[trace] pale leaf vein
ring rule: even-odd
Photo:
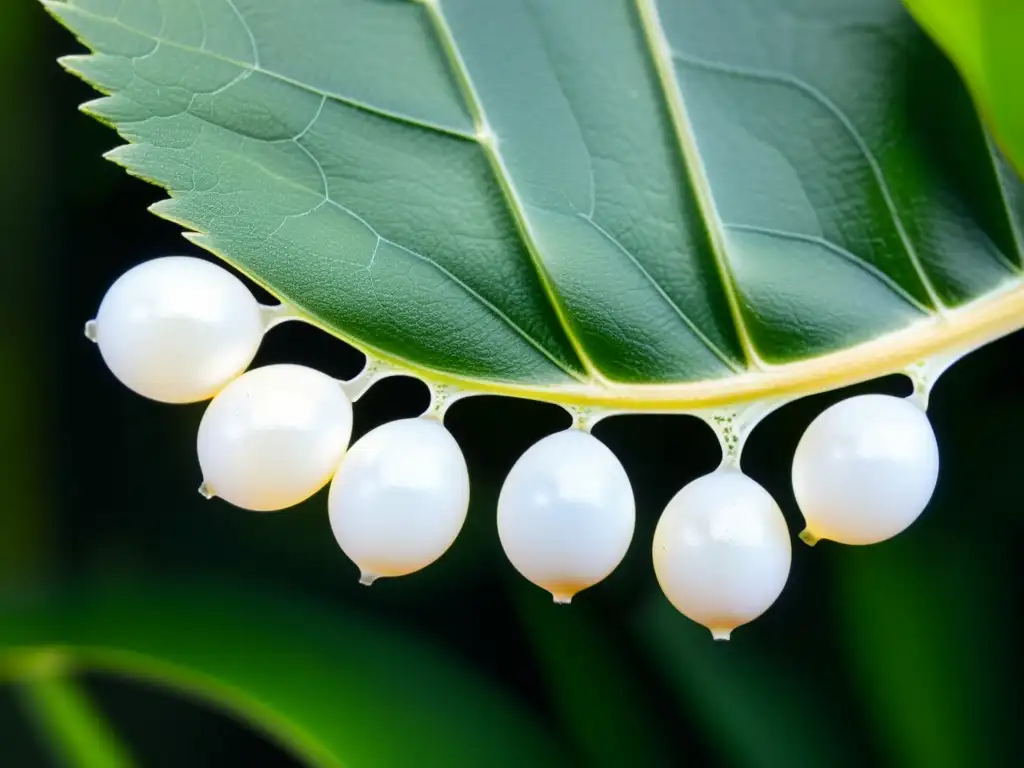
[[[746,68],[720,62],[709,61],[674,50],[672,56],[674,60],[688,66],[727,76],[771,82],[800,91],[828,111],[844,128],[865,160],[876,182],[906,256],[935,309],[941,314],[945,306],[926,271],[918,253],[905,228],[883,171],[877,159],[860,132],[843,110],[823,92],[800,78],[787,73]]]

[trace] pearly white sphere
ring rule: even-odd
[[[933,493],[938,479],[939,457],[935,436],[925,412],[907,399],[875,394],[849,398],[828,408],[811,423],[799,443],[793,460],[792,479],[796,499],[806,521],[807,529],[800,537],[812,544],[819,539],[829,539],[848,544],[868,544],[883,541],[903,531],[922,513]]]
[[[271,511],[293,506],[315,493],[331,479],[343,456],[351,435],[352,411],[350,402],[337,381],[318,371],[298,365],[280,364],[251,370],[229,384],[207,407],[199,427],[197,447],[206,490],[239,507],[257,511]]]
[[[758,617],[775,602],[787,581],[791,562],[791,544],[787,525],[778,506],[770,494],[756,482],[737,470],[719,470],[690,482],[669,502],[656,527],[653,545],[654,568],[660,586],[672,604],[684,615],[708,628],[716,639],[728,639],[733,629]]]
[[[530,581],[552,593],[555,602],[568,603],[575,593],[597,583],[610,574],[623,558],[630,544],[635,524],[635,505],[631,485],[623,467],[611,450],[593,436],[578,430],[569,430],[548,436],[529,448],[514,465],[504,483],[499,497],[497,519],[499,535],[503,548],[515,568]]]
[[[136,266],[117,279],[104,296],[95,321],[90,324],[90,335],[97,343],[106,365],[124,385],[147,398],[170,403],[186,403],[210,399],[247,368],[258,348],[264,331],[259,305],[245,285],[227,270],[198,258],[177,256],[154,259]]]
[[[328,506],[332,530],[343,551],[361,569],[361,581],[368,584],[379,577],[402,576],[416,571],[435,561],[451,546],[464,523],[468,509],[470,488],[467,465],[457,442],[439,420],[412,418],[386,423],[363,436],[347,452],[331,484]]]

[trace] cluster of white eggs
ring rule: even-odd
[[[245,509],[268,511],[294,506],[329,484],[329,523],[342,550],[360,569],[362,582],[412,573],[435,561],[452,545],[464,522],[469,504],[469,473],[459,446],[439,420],[428,417],[392,421],[371,431],[350,447],[353,407],[340,382],[300,365],[270,365],[247,371],[267,327],[263,310],[242,282],[219,266],[191,257],[166,257],[143,263],[123,275],[109,289],[88,331],[115,377],[139,394],[162,402],[183,403],[212,399],[201,420],[197,444],[204,491]],[[911,401],[878,394],[846,399],[823,412],[807,429],[795,453],[792,476],[796,499],[808,525],[800,537],[810,544],[824,538],[848,544],[867,544],[890,538],[910,525],[927,505],[938,479],[938,453],[934,434],[923,410]],[[625,556],[635,529],[635,502],[627,474],[611,450],[586,431],[572,429],[542,438],[514,464],[500,492],[496,523],[502,546],[516,570],[562,603],[608,576]],[[654,534],[653,559],[657,580],[674,607],[721,638],[765,612],[782,592],[790,570],[791,544],[788,526],[771,494],[737,469],[723,467],[688,484],[668,503]]]

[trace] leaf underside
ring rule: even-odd
[[[45,5],[94,52],[65,58],[63,64],[107,95],[84,106],[129,141],[108,155],[131,173],[163,185],[171,195],[153,210],[201,234],[194,238],[332,333],[426,377],[484,384],[492,389],[587,392],[748,379],[917,328],[937,329],[994,293],[1014,292],[1021,279],[1022,187],[995,150],[953,69],[895,0],[716,0],[558,0],[69,0]]]

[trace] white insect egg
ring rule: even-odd
[[[401,576],[417,571],[432,563],[447,551],[462,528],[468,510],[470,487],[466,462],[456,441],[440,421],[424,418],[413,418],[390,422],[374,429],[357,441],[345,455],[331,485],[328,505],[331,527],[342,550],[361,569],[361,582],[369,584],[379,577]]]
[[[557,603],[568,603],[576,593],[599,582],[611,573],[625,555],[633,534],[635,522],[635,505],[631,485],[623,467],[611,450],[590,434],[577,430],[569,430],[548,436],[529,448],[514,465],[505,481],[499,496],[497,520],[501,543],[512,564],[527,579],[550,592]]]
[[[665,595],[680,612],[709,629],[715,639],[728,640],[732,630],[758,617],[775,602],[787,581],[791,560],[791,543],[787,525],[776,502],[764,488],[737,469],[717,471],[694,480],[677,493],[668,504],[657,525],[653,543],[653,559],[656,576]]]
[[[808,527],[800,537],[812,544],[822,538],[848,544],[868,544],[883,541],[903,531],[922,513],[933,493],[938,479],[939,455],[934,433],[924,410],[908,400],[890,396],[873,394],[849,398],[826,409],[809,426],[798,445],[793,461],[792,478],[795,495]]]
[[[178,256],[153,259],[131,269],[115,281],[103,298],[96,319],[87,326],[88,335],[96,342],[107,366],[122,383],[134,391],[153,400],[171,403],[195,402],[211,398],[245,370],[257,352],[264,330],[258,303],[244,284],[227,270],[199,258]]]
[[[337,381],[318,371],[298,365],[282,364],[253,369],[232,382],[211,401],[204,414],[198,431],[197,450],[206,490],[239,507],[256,511],[278,510],[297,504],[315,493],[330,480],[342,459],[351,435],[352,411],[350,402]]]

